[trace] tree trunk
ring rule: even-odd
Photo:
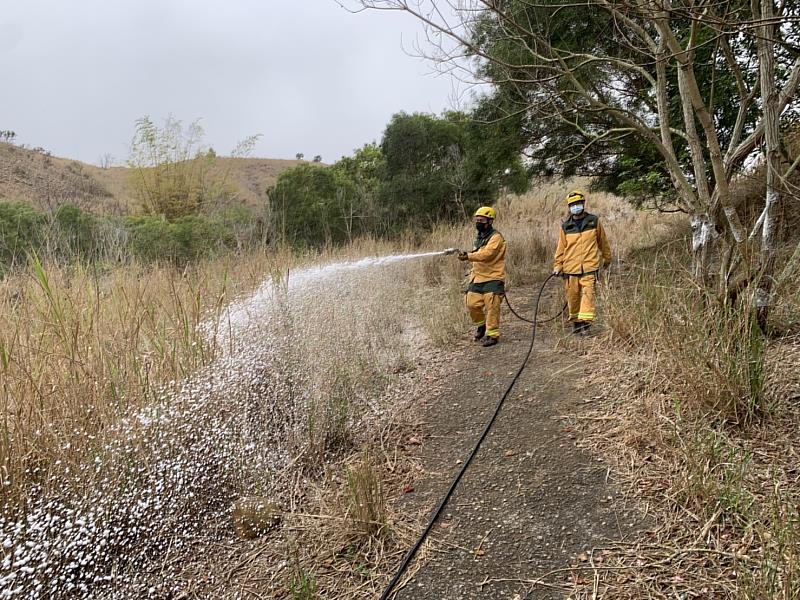
[[[707,214],[695,214],[690,217],[690,221],[692,233],[692,253],[693,257],[692,270],[693,278],[704,287],[708,287],[710,276],[710,261],[714,239],[717,235],[714,223],[711,217]]]
[[[771,300],[777,241],[780,195],[780,182],[779,113],[778,107],[779,97],[775,82],[775,64],[774,47],[773,0],[762,0],[759,12],[757,0],[753,0],[753,17],[762,19],[761,34],[758,38],[759,72],[764,111],[766,176],[766,193],[759,265],[759,280],[755,298],[758,322],[763,331],[766,327]]]

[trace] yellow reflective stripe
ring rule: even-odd
[[[481,326],[485,324],[485,320],[483,320],[479,322],[474,322],[474,325],[479,326]]]
[[[585,320],[593,320],[596,314],[587,312],[585,313],[578,313],[578,319]]]
[[[499,337],[500,334],[499,329],[488,329],[485,334],[489,337]]]

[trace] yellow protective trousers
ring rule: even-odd
[[[486,324],[486,335],[489,337],[499,337],[500,309],[502,303],[503,295],[492,292],[486,293],[470,292],[466,293],[466,306],[473,323],[477,326]]]
[[[566,275],[565,289],[568,305],[570,321],[577,321],[590,322],[594,320],[595,316],[595,290],[596,276],[593,274],[585,275]]]

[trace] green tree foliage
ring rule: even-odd
[[[432,221],[465,219],[479,205],[492,203],[502,187],[520,193],[527,189],[527,176],[520,157],[519,138],[511,124],[476,110],[473,114],[450,112],[440,118],[429,115],[400,113],[395,115],[386,128],[381,145],[386,161],[386,175],[381,192],[383,205],[391,210],[401,224],[418,223],[421,217]]]
[[[283,240],[296,245],[330,243],[338,243],[346,240],[348,236],[348,220],[349,206],[354,200],[355,191],[352,183],[338,171],[311,163],[305,163],[297,166],[281,173],[276,184],[268,192],[273,218],[273,229]]]
[[[764,140],[766,95],[771,95],[784,122],[800,112],[796,93],[800,72],[798,57],[800,7],[794,2],[724,0],[717,3],[634,4],[596,0],[578,4],[555,0],[470,0],[453,6],[447,17],[435,8],[435,0],[360,0],[362,7],[407,12],[424,22],[429,31],[431,58],[470,72],[478,81],[492,83],[491,93],[479,102],[496,119],[509,119],[518,129],[513,145],[528,156],[533,174],[593,175],[606,188],[674,201],[693,215],[710,209],[712,220],[731,214],[728,184],[732,175]],[[736,217],[731,215],[734,238],[742,237]]]
[[[392,117],[384,133],[381,146],[386,162],[385,178],[381,191],[381,204],[388,210],[394,224],[426,222],[465,216],[465,210],[462,196],[457,192],[457,188],[466,186],[466,174],[460,177],[457,170],[465,171],[464,164],[466,142],[464,128],[453,121],[423,114],[398,113]]]
[[[440,117],[424,114],[397,113],[387,125],[380,145],[368,144],[328,168],[310,164],[299,165],[281,174],[276,185],[268,191],[273,219],[273,229],[288,242],[298,244],[338,243],[366,233],[383,236],[392,235],[409,227],[423,231],[438,222],[465,219],[479,204],[492,204],[501,188],[521,192],[527,189],[527,174],[520,158],[518,138],[509,123],[484,114],[485,122],[464,113],[453,112]]]
[[[331,167],[337,174],[338,181],[343,181],[348,189],[352,189],[352,195],[343,198],[347,203],[343,211],[346,216],[345,223],[350,239],[353,235],[366,233],[383,234],[388,233],[384,211],[378,201],[380,188],[386,175],[386,160],[379,146],[373,143],[360,147],[349,157],[343,157]]]
[[[479,76],[495,82],[494,93],[483,100],[482,106],[497,118],[506,118],[515,123],[519,147],[526,150],[532,175],[587,175],[596,177],[601,187],[646,196],[656,194],[675,194],[663,159],[654,148],[628,129],[620,128],[614,112],[599,110],[573,89],[590,90],[605,102],[620,99],[628,112],[643,114],[654,109],[654,100],[649,92],[650,82],[642,72],[617,68],[618,62],[637,62],[644,59],[630,44],[621,43],[613,34],[617,29],[613,13],[598,3],[575,5],[555,0],[538,3],[511,0],[504,2],[500,13],[485,9],[472,27],[470,42],[475,44],[473,53],[488,57],[479,68]],[[681,105],[673,88],[671,112],[677,121],[681,120]],[[524,22],[517,35],[510,35],[509,27]],[[685,143],[678,139],[678,152],[686,157]],[[701,53],[705,62],[712,47],[703,46]],[[732,81],[720,81],[720,92]],[[542,47],[543,40],[545,45],[541,54],[531,49]]]

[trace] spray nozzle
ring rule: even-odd
[[[447,248],[449,249],[445,249],[442,253],[444,255],[451,255],[455,254],[459,252],[459,248]]]

